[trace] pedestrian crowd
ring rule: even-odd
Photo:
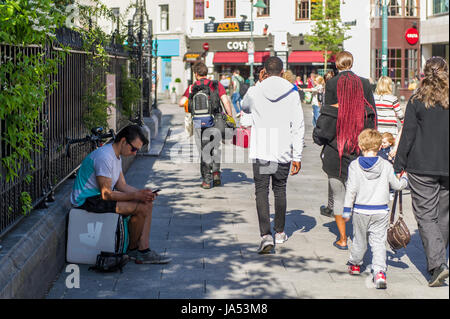
[[[255,73],[256,84],[250,87],[236,69],[230,79],[224,77],[219,81],[207,79],[208,67],[201,61],[194,66],[195,81],[186,90],[178,105],[185,108],[186,123],[194,137],[200,156],[201,188],[206,189],[222,185],[220,165],[220,146],[225,138],[224,127],[235,129],[232,108],[250,130],[249,157],[252,161],[257,211],[261,241],[256,253],[269,255],[276,246],[288,241],[288,237],[284,230],[288,202],[286,194],[287,180],[301,172],[305,130],[302,102],[306,93],[312,94],[313,124],[313,141],[323,147],[320,155],[323,171],[328,175],[328,203],[320,208],[320,213],[335,220],[339,233],[337,240],[331,244],[336,248],[349,253],[347,267],[350,275],[358,275],[368,244],[373,252],[372,263],[373,280],[377,288],[387,288],[386,248],[392,193],[409,187],[411,193],[413,212],[418,224],[430,274],[429,287],[441,286],[449,275],[446,253],[448,246],[449,218],[449,177],[448,173],[449,137],[448,65],[443,58],[433,57],[426,62],[423,72],[424,76],[410,100],[404,113],[397,99],[392,93],[392,80],[387,77],[380,77],[374,95],[370,81],[352,72],[353,58],[351,52],[343,51],[336,55],[337,75],[332,70],[323,76],[311,75],[306,89],[301,79],[283,68],[283,62],[277,57],[269,57]],[[150,231],[152,204],[158,196],[150,190],[137,190],[126,183],[120,168],[121,156],[133,155],[148,142],[137,126],[130,126],[118,134],[113,144],[104,146],[90,154],[83,163],[74,186],[72,201],[74,206],[99,213],[112,210],[124,216],[131,215],[130,227],[131,231],[130,254],[139,263],[168,263],[170,259],[162,257],[150,249],[148,235]],[[271,230],[269,202],[270,183],[274,197],[274,226]],[[352,244],[349,249],[346,224],[351,218],[353,225]]]

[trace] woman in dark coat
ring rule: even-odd
[[[349,164],[359,155],[358,136],[363,129],[370,128],[376,128],[376,114],[375,103],[369,80],[357,76],[350,70],[353,64],[353,56],[347,50],[336,55],[336,65],[340,73],[326,83],[325,96],[325,101],[313,133],[313,139],[316,144],[323,146],[321,157],[324,171],[328,176],[329,205],[332,201],[333,207],[321,207],[321,214],[330,217],[334,215],[339,232],[339,239],[333,243],[337,249],[348,250],[345,222],[342,217],[345,194],[345,184]]]
[[[449,77],[447,61],[439,57],[433,57],[426,62],[424,69],[425,76],[416,92],[410,99],[407,106],[403,128],[394,163],[394,171],[398,173],[407,171],[411,193],[413,211],[415,216],[427,259],[428,270],[431,275],[428,286],[435,287],[442,286],[444,281],[449,275],[446,253],[449,239]]]

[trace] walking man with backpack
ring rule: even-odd
[[[212,181],[214,186],[221,186],[220,161],[221,157],[219,149],[222,139],[222,134],[220,130],[215,128],[215,118],[221,116],[221,111],[225,112],[228,116],[232,116],[231,104],[229,100],[224,87],[217,81],[207,80],[208,68],[203,62],[198,62],[194,67],[194,73],[196,80],[194,84],[188,87],[179,102],[179,106],[183,106],[188,100],[188,110],[192,114],[194,129],[194,136],[201,158],[200,168],[202,179],[201,188],[210,190]]]
[[[256,202],[260,232],[262,239],[258,252],[260,254],[268,254],[274,246],[274,240],[272,236],[270,220],[269,195],[270,180],[272,180],[272,186],[275,202],[275,216],[274,220],[275,244],[283,244],[288,238],[284,231],[287,205],[286,198],[286,187],[289,174],[296,175],[300,170],[304,136],[304,123],[302,107],[299,95],[290,82],[282,78],[283,72],[283,63],[279,57],[271,57],[265,61],[263,70],[260,75],[261,83],[249,89],[242,105],[244,112],[252,111],[252,126],[249,158],[253,159],[253,169],[255,185]]]
[[[241,86],[243,85],[245,81],[243,77],[240,74],[239,68],[233,71],[232,82],[232,89],[233,87],[232,94],[232,101],[234,108],[236,112],[236,116],[239,117],[240,115],[241,107],[241,103],[242,97],[240,93]]]

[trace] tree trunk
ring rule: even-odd
[[[327,72],[327,70],[328,58],[327,51],[325,51],[324,54],[324,77]]]

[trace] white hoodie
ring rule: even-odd
[[[292,83],[280,77],[272,76],[255,86],[249,89],[242,102],[242,106],[243,112],[252,112],[252,125],[249,157],[252,159],[257,159],[281,163],[288,163],[292,161],[301,161],[302,155],[304,135],[304,123],[303,112],[299,95]]]

